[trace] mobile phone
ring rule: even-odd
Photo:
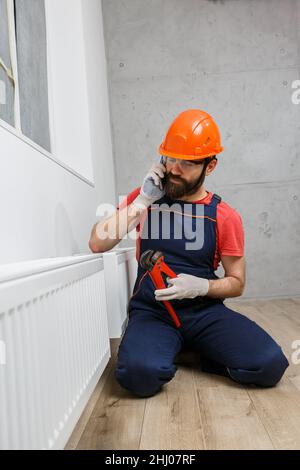
[[[160,160],[160,164],[161,163],[164,165],[166,165],[166,157],[165,156],[161,156]]]

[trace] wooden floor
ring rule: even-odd
[[[120,387],[113,377],[118,343],[112,343],[112,357],[65,449],[109,449],[116,450],[131,449],[165,450],[204,449],[300,449],[300,364],[292,364],[291,359],[293,342],[300,339],[300,299],[289,299],[288,300],[256,301],[235,303],[225,302],[227,306],[242,313],[258,323],[281,345],[291,364],[280,383],[275,387],[266,389],[240,385],[226,378],[201,372],[196,363],[188,362],[179,365],[175,378],[165,386],[161,392],[153,397],[145,399],[134,397]]]

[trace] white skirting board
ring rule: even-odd
[[[106,305],[106,295],[102,255],[80,255],[64,258],[55,258],[2,266],[0,274],[0,449],[63,449],[110,357],[110,352]]]

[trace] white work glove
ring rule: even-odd
[[[137,207],[146,208],[150,206],[153,202],[159,199],[163,196],[165,192],[163,188],[162,180],[164,177],[166,169],[165,165],[162,163],[155,163],[148,172],[145,177],[141,186],[140,193],[137,197],[133,202]]]
[[[161,301],[172,300],[177,299],[194,298],[198,296],[203,296],[207,295],[209,288],[209,281],[206,279],[183,273],[181,273],[175,278],[167,278],[168,283],[171,287],[160,289],[154,291],[155,297],[156,300]]]

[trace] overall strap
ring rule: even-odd
[[[212,207],[216,207],[219,202],[221,202],[222,198],[218,195],[217,194],[213,194],[212,199],[210,205]]]

